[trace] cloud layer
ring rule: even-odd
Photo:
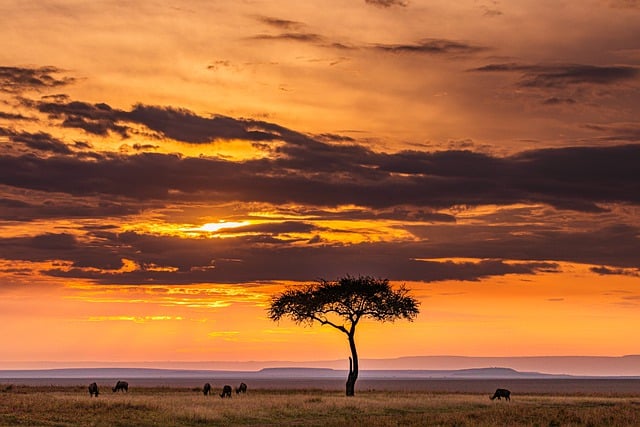
[[[301,280],[335,276],[351,271],[413,281],[474,280],[497,275],[533,274],[561,271],[560,262],[576,262],[597,265],[593,271],[599,274],[625,274],[638,268],[638,226],[625,224],[594,226],[589,231],[513,224],[504,227],[457,225],[456,207],[539,205],[584,216],[609,214],[612,205],[640,205],[640,145],[632,144],[535,149],[504,156],[463,150],[378,152],[353,138],[336,134],[308,135],[271,122],[218,115],[203,116],[184,108],[138,104],[125,111],[100,102],[95,104],[59,97],[19,101],[32,114],[41,114],[58,129],[75,129],[89,137],[106,137],[124,142],[141,134],[153,138],[154,144],[138,145],[139,154],[91,150],[92,144],[65,141],[44,132],[33,133],[0,127],[0,134],[13,144],[0,155],[0,183],[4,220],[25,222],[69,218],[89,220],[106,217],[115,224],[61,233],[48,232],[0,238],[0,258],[19,263],[53,263],[39,271],[45,276],[85,279],[103,283],[238,283],[271,280]],[[216,230],[213,237],[203,229],[183,227],[177,235],[118,230],[120,219],[167,208],[230,204],[283,207],[274,219]],[[265,155],[257,159],[233,160],[218,156],[192,156],[150,151],[176,142],[196,147],[232,143],[240,139]],[[375,234],[338,225],[366,221],[388,222],[389,237],[372,242],[361,237]],[[325,236],[360,236],[360,241],[347,244]]]
[[[636,277],[640,196],[638,101],[640,75],[634,2],[594,1],[578,17],[572,4],[559,11],[522,4],[419,2],[396,0],[367,0],[359,2],[308,3],[284,9],[273,3],[257,10],[249,3],[170,10],[136,5],[123,22],[98,18],[90,7],[69,7],[67,17],[81,27],[95,63],[86,63],[87,47],[54,37],[70,24],[63,19],[40,31],[41,21],[13,14],[16,25],[48,42],[39,65],[22,52],[13,50],[14,62],[0,65],[0,259],[48,277],[90,280],[101,283],[241,283],[264,280],[306,280],[351,272],[388,276],[394,280],[477,280],[488,277],[562,273],[564,263],[587,263],[595,274]],[[213,15],[223,23],[212,31]],[[545,22],[544,38],[536,22]]]

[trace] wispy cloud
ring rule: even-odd
[[[408,44],[379,44],[375,46],[376,49],[395,53],[410,53],[436,55],[469,55],[488,50],[486,47],[460,41],[444,39],[427,38],[416,43]]]
[[[305,23],[295,21],[277,18],[264,16],[260,16],[256,18],[261,22],[269,26],[285,30],[299,30],[307,25],[303,24]]]
[[[9,113],[0,111],[0,119],[3,119],[15,121],[33,121],[36,120],[32,117],[28,117],[21,114],[15,113]]]
[[[59,154],[71,154],[72,151],[65,143],[49,134],[43,132],[31,133],[23,131],[19,132],[0,127],[0,136],[4,136],[14,143],[22,144],[26,147],[35,150]]]
[[[640,277],[640,269],[638,268],[633,269],[625,268],[613,268],[605,266],[598,267],[592,267],[590,270],[595,273],[602,275],[622,275],[634,277]]]
[[[548,105],[571,105],[576,104],[577,101],[575,99],[571,98],[549,97],[551,98],[544,99],[543,104]]]
[[[48,115],[50,119],[57,119],[62,120],[62,126],[65,127],[82,129],[91,134],[104,136],[111,132],[115,132],[125,137],[127,136],[127,128],[116,124],[120,112],[103,103],[91,104],[77,101],[67,102],[51,102],[47,100],[35,102],[28,100],[23,100],[24,104],[38,109],[39,111]]]
[[[557,64],[531,65],[516,63],[504,63],[500,64],[491,64],[472,69],[471,71],[480,72],[509,73],[518,73],[521,77],[518,85],[522,87],[551,88],[561,88],[573,85],[586,84],[605,85],[618,83],[637,79],[640,75],[640,70],[634,67],[626,66],[602,66],[579,64]]]
[[[0,92],[18,93],[29,90],[38,90],[54,88],[64,86],[75,82],[75,78],[71,77],[55,77],[65,71],[55,67],[49,66],[34,68],[28,68],[0,66]]]
[[[640,141],[640,123],[636,122],[622,123],[614,123],[598,124],[588,124],[584,125],[584,128],[592,130],[601,135],[598,139],[609,141],[629,141],[631,142]]]
[[[606,0],[611,7],[615,8],[619,8],[640,9],[640,1],[638,0]]]
[[[250,37],[255,40],[279,40],[299,42],[306,43],[311,43],[315,44],[322,43],[326,41],[324,37],[318,34],[313,33],[299,32],[286,32],[288,33],[272,34],[260,34]]]
[[[408,5],[408,1],[402,0],[365,0],[365,3],[375,6],[386,8],[388,8],[394,6],[406,7]]]

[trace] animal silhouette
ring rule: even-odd
[[[231,398],[231,395],[232,389],[230,385],[224,385],[222,392],[220,395],[221,399],[222,398],[226,397]]]
[[[117,381],[116,385],[112,389],[113,392],[121,391],[126,392],[128,392],[128,383],[125,381]]]
[[[205,383],[203,389],[203,393],[205,396],[210,394],[211,390],[211,386],[210,383]]]
[[[90,394],[90,395],[92,398],[95,394],[95,397],[98,397],[99,393],[99,390],[97,384],[94,382],[88,386],[88,390]]]
[[[498,388],[495,392],[489,399],[493,400],[497,397],[499,401],[504,396],[505,400],[510,401],[510,396],[511,392],[509,390],[505,389]]]
[[[247,389],[247,385],[243,382],[241,382],[239,386],[235,388],[236,395],[237,394],[242,393],[246,393]]]

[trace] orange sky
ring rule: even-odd
[[[422,304],[417,321],[389,324],[362,323],[357,336],[361,358],[448,354],[477,356],[640,354],[640,342],[629,338],[640,323],[640,121],[640,3],[634,0],[516,1],[325,0],[321,1],[184,1],[172,6],[153,2],[47,0],[38,2],[5,1],[0,7],[0,34],[5,42],[0,54],[0,317],[4,342],[0,362],[85,361],[329,360],[347,358],[346,339],[331,329],[270,322],[265,315],[270,297],[286,287],[358,273],[388,278],[397,286],[405,282]]]

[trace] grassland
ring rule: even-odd
[[[205,396],[196,388],[143,387],[133,389],[127,394],[115,394],[105,387],[99,398],[90,398],[85,387],[40,386],[36,387],[1,384],[0,389],[0,425],[9,426],[216,426],[503,426],[640,426],[640,395],[514,395],[511,402],[489,400],[486,394],[416,392],[362,391],[352,398],[344,397],[341,392],[322,390],[252,390],[246,395],[235,396],[231,399],[222,399],[216,395]]]

